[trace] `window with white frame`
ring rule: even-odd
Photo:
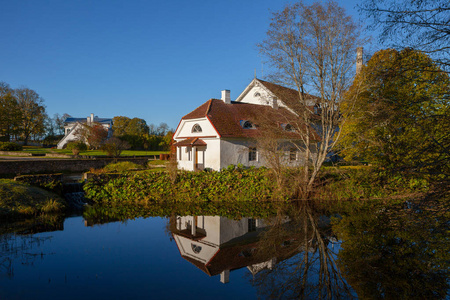
[[[195,124],[192,128],[192,133],[201,133],[202,131],[202,129],[200,125],[199,124]]]
[[[257,151],[256,147],[249,147],[248,160],[251,161],[257,161]]]
[[[186,147],[186,151],[188,159],[188,161],[191,161],[192,160],[191,153],[191,149],[193,148],[189,147]]]
[[[297,149],[293,148],[291,148],[289,154],[289,159],[290,161],[294,161],[297,160]]]

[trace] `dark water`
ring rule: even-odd
[[[183,216],[138,218],[95,225],[95,220],[87,220],[79,216],[53,221],[52,225],[28,226],[23,224],[16,229],[11,226],[0,237],[0,299],[252,299],[287,298],[306,299],[330,298],[335,299],[369,298],[406,299],[449,299],[449,231],[448,212],[439,210],[436,206],[410,206],[404,204],[393,206],[365,204],[363,207],[355,207],[340,214],[314,210],[302,207],[296,209],[296,214],[278,214],[269,218],[248,217],[239,219],[216,216]],[[354,209],[355,214],[346,214]]]
[[[30,236],[10,236],[8,242],[16,248],[7,254],[3,243],[3,253],[0,257],[0,262],[7,257],[12,261],[12,273],[8,273],[6,261],[4,260],[0,275],[0,299],[171,299],[179,297],[193,298],[198,297],[212,297],[221,299],[247,296],[253,299],[256,295],[255,290],[244,276],[245,269],[233,272],[230,282],[226,284],[221,283],[217,277],[210,277],[182,258],[176,244],[165,232],[166,221],[161,218],[136,219],[125,223],[118,222],[90,227],[85,227],[83,217],[74,217],[64,220],[64,230],[34,234]]]

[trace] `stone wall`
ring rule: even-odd
[[[5,175],[16,175],[38,173],[48,173],[71,172],[84,172],[88,171],[92,168],[99,169],[114,161],[114,158],[96,158],[94,159],[55,159],[23,160],[6,160],[0,161],[0,174]],[[143,157],[141,158],[123,158],[117,159],[118,162],[123,161],[128,161],[145,166],[146,166],[149,158]]]

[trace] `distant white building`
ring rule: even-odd
[[[298,127],[299,119],[287,104],[299,103],[298,91],[261,80],[255,78],[234,102],[230,100],[230,91],[223,90],[221,99],[210,99],[193,111],[182,118],[173,136],[175,143],[178,168],[186,170],[201,170],[207,168],[219,170],[228,166],[241,164],[245,166],[265,167],[266,163],[257,147],[256,139],[264,133],[262,128],[256,122],[262,116],[283,130],[283,136],[280,136],[280,143],[287,140],[300,142],[300,138],[293,128]],[[285,151],[286,164],[294,166],[304,164],[297,147],[288,147]],[[317,114],[319,110],[315,107],[314,96],[309,96],[310,101],[306,108]],[[310,139],[317,139],[317,135],[313,133]],[[292,126],[295,122],[296,126]]]
[[[57,145],[57,149],[63,149],[65,145],[71,141],[75,141],[79,139],[75,134],[77,131],[77,129],[84,125],[88,125],[91,126],[95,124],[98,124],[104,127],[108,132],[108,137],[112,137],[112,132],[113,118],[100,118],[91,113],[89,117],[85,118],[77,118],[69,117],[65,119],[64,126],[64,131],[65,135],[59,142]]]

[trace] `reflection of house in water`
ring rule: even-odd
[[[259,255],[254,255],[259,246],[259,240],[258,236],[266,227],[263,221],[259,219],[244,218],[239,221],[235,221],[224,217],[214,216],[186,216],[177,218],[176,227],[172,232],[182,257],[197,267],[210,276],[220,275],[220,281],[223,283],[228,283],[230,271],[246,267],[253,275],[266,268],[271,269],[276,261],[276,257],[266,257]]]

